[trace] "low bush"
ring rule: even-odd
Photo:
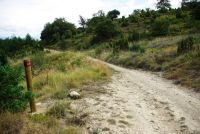
[[[122,38],[116,40],[111,43],[112,49],[113,49],[113,53],[114,53],[120,50],[127,50],[129,47],[128,39],[127,38],[123,36],[124,37],[120,37]]]
[[[178,46],[177,51],[178,54],[183,53],[185,53],[191,50],[192,50],[194,42],[194,39],[191,37],[187,37],[189,38],[182,40],[183,41],[179,42]]]
[[[136,31],[134,31],[128,36],[128,40],[131,41],[136,41],[140,40],[140,33]]]
[[[151,27],[151,32],[153,36],[161,36],[168,35],[169,33],[169,26],[174,22],[175,18],[174,16],[162,16],[157,18],[156,18],[152,24]]]
[[[1,66],[0,69],[0,106],[0,111],[5,111],[7,110],[13,112],[18,112],[24,110],[26,107],[26,105],[31,98],[31,92],[27,92],[23,91],[23,87],[21,85],[20,87],[21,77],[21,68],[16,69],[9,66]]]
[[[65,102],[58,102],[56,103],[55,104],[47,113],[47,114],[57,118],[62,118],[66,117],[67,112],[67,108],[69,111],[70,107],[70,103],[68,102],[63,103]]]
[[[129,45],[130,52],[131,51],[144,53],[145,52],[145,48],[140,45],[140,44],[133,43]]]

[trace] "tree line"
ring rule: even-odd
[[[200,26],[200,0],[182,0],[181,7],[174,9],[172,8],[169,0],[158,0],[156,6],[157,10],[153,10],[148,8],[146,9],[138,9],[134,10],[132,14],[127,17],[123,16],[119,19],[120,11],[115,9],[110,11],[106,14],[101,10],[94,14],[92,18],[86,19],[82,16],[80,16],[79,24],[82,27],[76,28],[75,25],[67,21],[63,18],[58,18],[52,23],[47,23],[44,28],[41,34],[41,40],[44,45],[48,46],[60,41],[67,43],[63,40],[73,39],[80,35],[89,36],[93,36],[90,42],[91,45],[97,44],[99,42],[109,41],[110,39],[119,38],[124,38],[124,36],[130,41],[138,40],[142,38],[150,38],[158,36],[175,35],[184,33],[188,29],[195,29],[197,33]],[[138,27],[138,29],[130,26],[132,25],[137,25],[134,27]],[[123,29],[128,29],[126,31]]]

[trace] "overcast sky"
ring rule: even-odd
[[[107,13],[109,11],[114,9],[118,9],[121,13],[121,14],[126,16],[132,13],[134,9],[155,8],[155,4],[157,0],[0,0],[0,37],[2,38],[8,37],[13,35],[18,36],[24,37],[28,33],[35,38],[39,38],[42,30],[44,26],[47,22],[52,22],[56,18],[60,17],[64,17],[68,21],[74,23],[78,26],[79,14],[86,18],[90,18],[95,13],[99,10],[103,10]],[[180,6],[181,0],[171,0],[172,7],[176,7]]]

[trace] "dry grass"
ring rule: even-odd
[[[70,98],[68,98],[68,93],[71,88],[82,88],[82,86],[89,85],[99,81],[105,80],[109,79],[110,74],[111,76],[110,70],[107,66],[103,64],[98,62],[90,61],[84,54],[72,52],[59,53],[59,52],[53,53],[41,53],[28,57],[32,60],[33,79],[33,83],[34,93],[37,101],[44,101],[48,99],[54,99],[56,103],[49,109],[47,113],[30,115],[24,115],[21,113],[17,114],[7,113],[0,114],[0,133],[5,134],[43,134],[53,134],[57,133],[64,134],[79,134],[83,133],[82,125],[84,125],[87,115],[84,111],[76,109],[72,109],[70,106]],[[18,59],[20,60],[15,60],[14,66],[22,65],[22,59]],[[25,82],[22,82],[22,85],[26,86]]]
[[[3,134],[18,134],[20,133],[22,128],[23,128],[25,121],[24,122],[24,117],[20,114],[14,114],[7,112],[5,113],[1,113],[0,116],[0,133]]]
[[[48,59],[44,62],[46,63],[41,63],[43,68],[44,66],[49,69],[48,70],[39,68],[37,64],[35,64],[35,68],[36,68],[35,72],[41,72],[36,74],[33,79],[34,86],[33,84],[33,86],[36,92],[36,96],[41,99],[45,99],[54,96],[60,92],[67,94],[67,91],[72,88],[79,88],[83,85],[89,84],[89,83],[109,78],[110,72],[109,68],[107,66],[100,63],[91,61],[89,60],[83,55],[79,53],[76,55],[75,53],[69,52],[65,52],[67,53],[64,53],[49,55],[44,59]],[[32,62],[37,61],[35,58]]]

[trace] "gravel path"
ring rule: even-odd
[[[90,112],[89,122],[87,123],[87,127],[91,133],[110,134],[200,134],[200,95],[196,93],[191,90],[175,85],[171,82],[155,74],[148,72],[135,70],[131,70],[105,63],[113,69],[117,71],[112,77],[112,81],[109,83],[103,86],[108,92],[107,94],[97,96],[90,98],[91,97],[85,98],[86,103],[88,103]]]

